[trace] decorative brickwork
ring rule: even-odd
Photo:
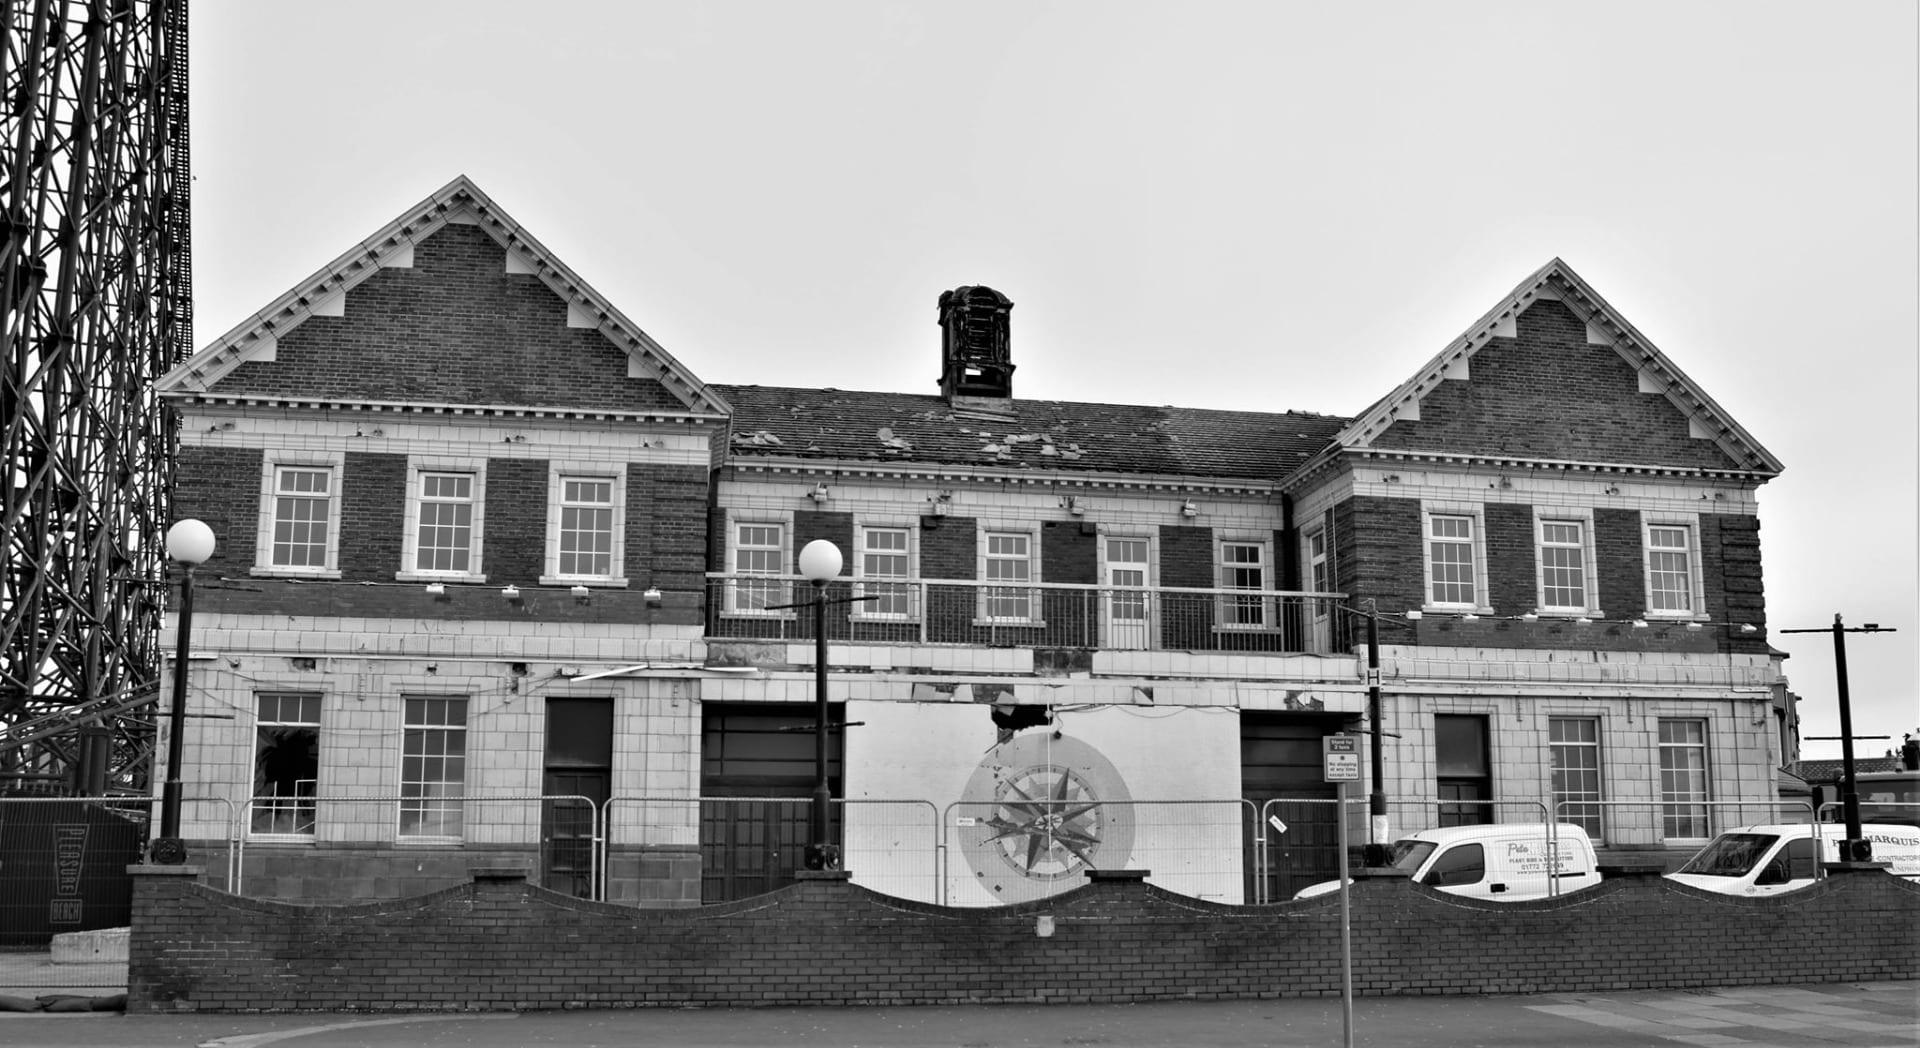
[[[952,909],[891,899],[829,876],[735,903],[686,909],[640,909],[586,902],[529,886],[512,871],[476,871],[474,883],[401,902],[344,906],[292,905],[236,898],[195,883],[172,868],[143,867],[136,881],[129,972],[129,1012],[508,1010],[621,1007],[1115,1002],[1334,995],[1340,993],[1338,897],[1264,906],[1230,907],[1172,895],[1129,876],[1106,878],[1054,899],[993,909]],[[1367,996],[1594,992],[1724,985],[1903,979],[1920,975],[1920,885],[1870,871],[1839,875],[1791,895],[1762,899],[1717,896],[1651,877],[1623,877],[1561,899],[1508,905],[1459,899],[1395,878],[1356,880],[1351,901],[1355,993]],[[1040,916],[1052,917],[1052,936],[1036,935]]]
[[[282,394],[302,400],[331,399],[495,405],[501,404],[683,413],[685,405],[653,378],[629,378],[626,354],[596,329],[569,327],[567,304],[531,273],[507,273],[506,250],[478,226],[449,224],[416,245],[411,267],[385,268],[348,292],[344,316],[313,315],[280,338],[275,360],[243,363],[220,381],[221,393]]]
[[[1375,447],[1562,461],[1623,463],[1723,469],[1741,468],[1712,441],[1690,437],[1688,418],[1661,394],[1640,392],[1637,371],[1612,346],[1589,344],[1585,325],[1560,301],[1535,301],[1518,316],[1516,337],[1494,337],[1472,357],[1469,380],[1444,380],[1420,399],[1420,419],[1395,421],[1374,441]]]

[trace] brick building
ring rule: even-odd
[[[800,860],[815,772],[816,614],[825,622],[833,837],[856,881],[905,897],[963,905],[1021,901],[1079,883],[1086,866],[1148,868],[1166,888],[1228,902],[1280,897],[1331,868],[1335,821],[1320,761],[1323,735],[1380,729],[1392,829],[1559,812],[1616,849],[1684,849],[1771,800],[1783,754],[1778,660],[1767,644],[1754,492],[1780,465],[1561,261],[1550,261],[1405,382],[1357,417],[1038,401],[1013,396],[1012,302],[979,285],[941,294],[927,352],[943,377],[929,394],[706,385],[462,178],[396,219],[163,378],[160,393],[181,418],[175,515],[205,519],[222,539],[197,586],[184,829],[205,862],[241,877],[246,894],[306,898],[405,894],[460,881],[473,864],[520,861],[551,888],[646,906],[735,898],[784,883]],[[841,550],[846,568],[818,591],[796,573],[799,550],[819,538]]]

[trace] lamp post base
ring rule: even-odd
[[[173,866],[186,864],[187,858],[187,849],[183,840],[177,837],[158,837],[151,841],[148,854],[149,862],[155,865]]]

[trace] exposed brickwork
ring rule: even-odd
[[[842,573],[842,577],[851,577],[854,572],[853,559],[856,555],[853,531],[853,514],[845,512],[797,512],[794,517],[793,555],[796,559],[790,570],[798,571],[798,555],[807,544],[818,539],[824,539],[833,543],[841,550],[846,560]]]
[[[1481,598],[1501,614],[1521,614],[1535,608],[1538,603],[1536,555],[1534,545],[1533,511],[1531,506],[1491,502],[1484,504],[1485,551],[1489,593]]]
[[[703,592],[710,490],[708,470],[697,466],[657,466],[632,463],[627,471],[626,570],[632,589],[643,590],[650,584],[668,592],[692,596]]]
[[[1349,594],[1356,605],[1370,598],[1376,600],[1381,610],[1392,612],[1421,607],[1424,602],[1424,561],[1420,505],[1412,500],[1360,496],[1342,502],[1335,507],[1337,517],[1343,520],[1340,565],[1342,575],[1339,588]]]
[[[1558,301],[1540,301],[1519,315],[1516,338],[1493,338],[1471,359],[1469,380],[1444,380],[1422,398],[1419,421],[1396,420],[1375,442],[1378,447],[1570,461],[1669,465],[1712,468],[1739,468],[1713,441],[1691,438],[1686,417],[1662,395],[1639,393],[1636,369],[1609,346],[1587,345],[1584,324]]]
[[[1601,608],[1609,618],[1630,620],[1644,615],[1646,602],[1645,559],[1639,512],[1635,511],[1595,508],[1593,519],[1594,540]]]
[[[342,579],[353,581],[391,581],[401,566],[404,545],[408,474],[405,454],[347,454],[340,484],[340,512],[338,544],[338,562]],[[492,528],[486,529],[491,542]]]
[[[882,897],[841,880],[814,879],[738,903],[683,909],[640,909],[586,902],[531,887],[518,878],[479,877],[475,883],[396,903],[334,906],[292,905],[235,898],[172,874],[136,876],[128,1012],[514,1009],[703,1006],[1114,1002],[1333,995],[1340,992],[1338,898],[1240,907],[1194,901],[1121,876],[1045,901],[991,909],[951,909]],[[1351,903],[1354,991],[1365,996],[1592,992],[1724,985],[1903,979],[1920,975],[1920,886],[1877,872],[1844,874],[1788,896],[1754,899],[1710,895],[1652,877],[1625,877],[1562,899],[1518,904],[1477,903],[1394,879],[1356,880]],[[1054,918],[1052,938],[1034,934],[1041,913]]]
[[[1078,521],[1043,523],[1041,536],[1042,562],[1045,582],[1087,585],[1098,583],[1098,538],[1091,524],[1084,526]]]
[[[1766,625],[1760,554],[1759,522],[1757,518],[1724,514],[1702,514],[1700,531],[1709,612],[1717,621],[1736,626],[1743,623],[1761,627]],[[1767,647],[1763,632],[1748,634],[1734,632],[1729,635],[1733,651],[1763,652]]]
[[[505,249],[477,226],[446,225],[415,246],[412,268],[383,269],[347,293],[345,316],[312,316],[280,338],[275,361],[242,363],[216,385],[219,392],[385,401],[683,411],[685,405],[653,379],[627,377],[626,354],[594,329],[567,327],[567,305],[534,275],[505,273]]]
[[[258,519],[263,456],[260,450],[188,446],[180,448],[176,455],[172,511],[174,520],[193,518],[207,523],[217,537],[214,554],[200,570],[206,577],[245,573],[253,564]]]
[[[1212,529],[1204,527],[1176,526],[1161,528],[1159,538],[1159,564],[1161,584],[1166,586],[1208,588],[1216,585]]]
[[[968,517],[932,517],[924,519],[923,526],[920,535],[920,569],[923,577],[931,579],[974,579],[977,574],[976,539],[976,521]]]

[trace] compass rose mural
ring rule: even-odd
[[[1134,812],[1124,778],[1104,755],[1082,740],[1041,729],[993,747],[970,778],[957,811],[961,848],[980,884],[1002,902],[1017,902],[1047,896],[1080,883],[1086,868],[1125,868],[1130,860],[1134,834]]]
[[[853,882],[896,897],[961,906],[1005,905],[1044,898],[1085,885],[1087,869],[1147,869],[1154,884],[1198,898],[1237,903],[1242,896],[1242,822],[1234,807],[1240,794],[1238,715],[1231,709],[1131,705],[1049,707],[1049,717],[1021,726],[998,725],[988,702],[849,701],[846,718],[860,724],[846,739],[845,851]]]

